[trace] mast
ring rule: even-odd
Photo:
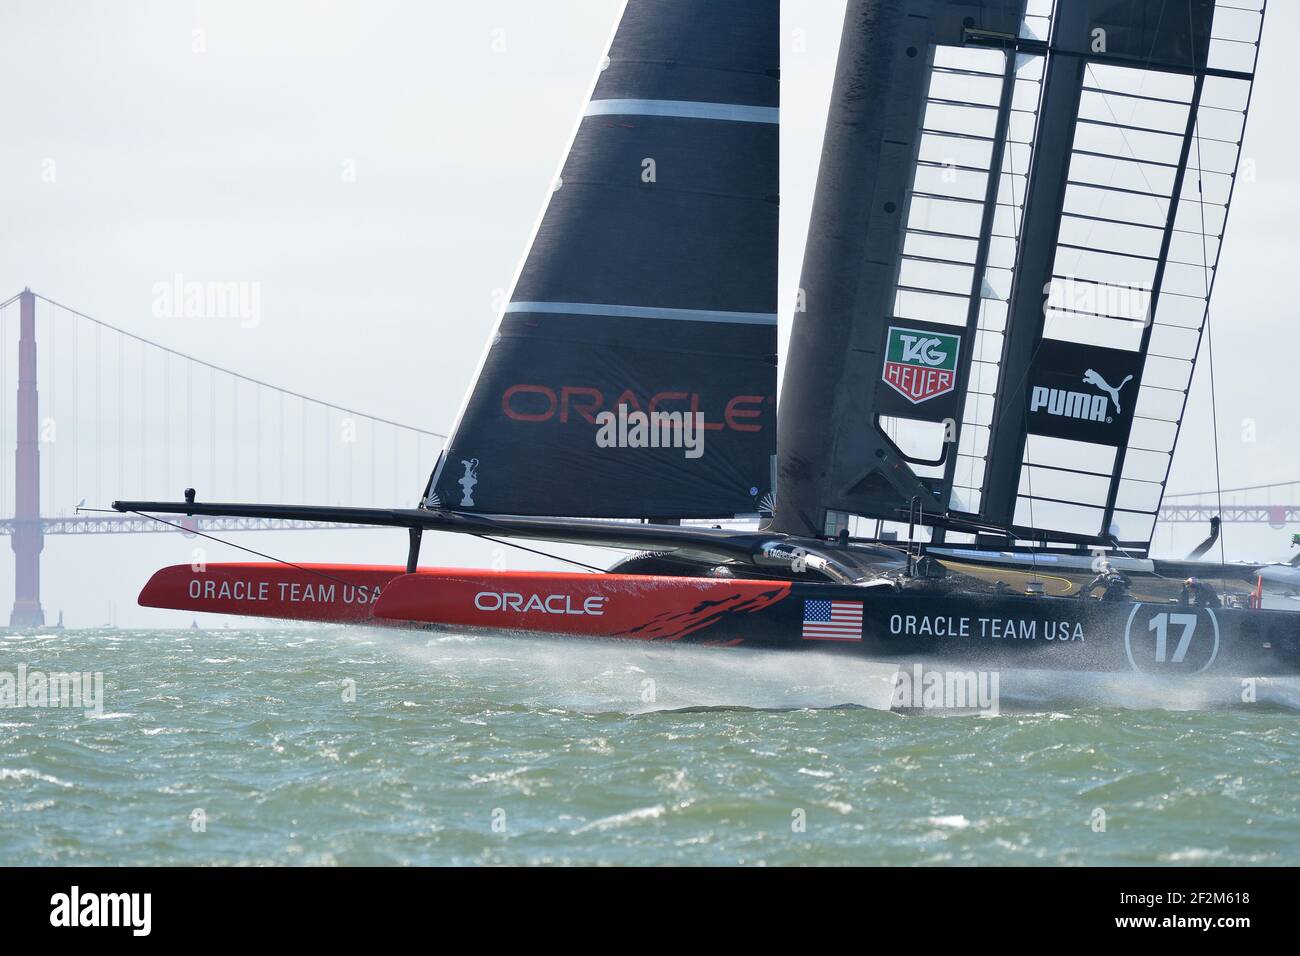
[[[915,176],[920,161],[935,169],[936,157],[924,151],[928,99],[939,47],[963,47],[967,29],[973,27],[1014,37],[1020,28],[1022,2],[959,3],[937,0],[850,0],[846,13],[801,281],[807,311],[795,316],[786,365],[780,416],[777,529],[797,535],[823,535],[828,510],[904,520],[912,499],[919,499],[931,513],[945,508],[942,479],[922,478],[874,418],[887,400],[889,410],[937,425],[954,420],[961,411],[957,389],[916,402],[898,401],[879,387],[890,325],[935,332],[938,312],[897,310],[900,284],[910,291],[910,277],[903,275],[907,224],[914,212]],[[955,322],[943,331],[967,342],[965,330],[972,309],[978,312],[980,278],[966,264],[964,295],[952,287],[915,293],[913,299],[942,300],[955,311]],[[984,173],[972,172],[970,178],[995,187],[991,155],[982,157]],[[969,372],[970,351],[958,348],[958,380]],[[968,243],[960,234],[952,241],[974,252],[981,233],[977,228]],[[949,230],[936,222],[929,238],[941,241]],[[962,66],[938,66],[948,76],[961,76]],[[985,112],[983,102],[958,108]]]

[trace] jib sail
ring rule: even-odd
[[[491,513],[603,517],[719,517],[769,508],[775,445],[776,275],[778,227],[779,0],[639,0],[627,5],[552,196],[457,425],[429,484],[426,506]]]
[[[819,534],[838,512],[898,519],[918,499],[928,513],[1009,529],[1024,538],[1115,539],[1140,551],[1149,545],[1199,345],[1239,152],[1263,14],[1262,0],[1241,3],[1079,0],[968,3],[939,0],[901,6],[882,0],[851,0],[804,272],[807,314],[797,315],[781,411],[779,526]],[[817,406],[833,410],[827,435],[807,428]],[[819,381],[818,367],[832,361],[841,371],[836,382]]]

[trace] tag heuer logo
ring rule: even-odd
[[[961,342],[960,336],[890,326],[882,377],[884,381],[915,405],[954,390],[959,350]]]

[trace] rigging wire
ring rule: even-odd
[[[317,569],[305,566],[252,549],[184,525],[163,519],[157,516],[132,510],[130,514],[174,528],[184,533],[202,537],[258,557],[308,573],[316,575],[339,584],[350,586],[354,583],[335,577]],[[119,514],[115,509],[83,508],[76,509],[78,513],[87,512],[110,514]]]
[[[1209,296],[1211,282],[1208,265],[1208,245],[1206,235],[1206,220],[1201,157],[1201,142],[1198,116],[1194,127],[1197,149],[1197,190],[1200,215],[1203,259],[1203,274],[1206,291],[1206,304],[1204,320],[1211,403],[1211,421],[1213,440],[1217,507],[1220,517],[1218,540],[1220,555],[1220,589],[1227,592],[1226,576],[1223,570],[1226,566],[1226,545],[1222,519],[1223,505],[1221,471],[1221,458],[1218,427],[1217,402],[1212,335],[1212,325],[1209,306]],[[1189,15],[1191,11],[1191,0],[1189,0]]]
[[[349,585],[353,583],[333,576],[317,569],[295,563],[233,542],[202,531],[143,512],[131,511],[130,514],[174,528],[186,534],[192,534],[303,572],[316,575],[339,584]],[[547,558],[574,565],[595,573],[606,573],[606,569],[601,568],[558,555],[531,548],[506,540],[498,539],[485,534],[470,532],[471,536],[496,544],[514,548]],[[117,515],[117,510],[82,507],[76,511]]]
[[[595,573],[606,573],[606,569],[600,568],[572,559],[534,549],[506,540],[498,539],[485,534],[469,532],[471,536],[496,544],[514,548],[543,557],[574,565]]]

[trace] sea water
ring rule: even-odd
[[[1238,684],[1157,686],[1119,677],[1002,674],[1000,713],[958,716],[887,710],[888,675],[868,663],[816,654],[766,654],[742,650],[323,627],[245,629],[0,633],[0,685],[22,665],[29,695],[0,707],[0,860],[7,864],[1249,864],[1300,864],[1300,692],[1293,681],[1266,681],[1244,696]],[[30,694],[32,673],[101,678],[102,700],[59,707]]]

